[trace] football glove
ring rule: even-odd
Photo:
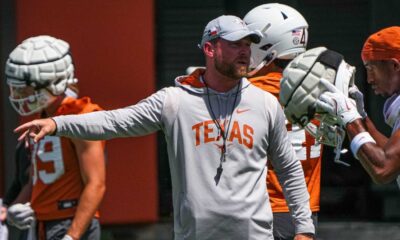
[[[357,108],[358,113],[360,114],[363,119],[367,117],[367,114],[364,107],[364,97],[362,92],[358,89],[356,85],[353,85],[353,86],[349,88],[349,96],[353,99],[355,100]]]
[[[7,216],[7,220],[9,224],[14,226],[22,230],[28,229],[32,226],[31,225],[35,220],[34,212],[32,208],[31,209],[30,204],[29,202],[24,204],[19,203],[13,205],[8,208]]]
[[[355,101],[347,97],[342,93],[333,85],[327,80],[321,78],[321,83],[326,87],[328,91],[324,92],[319,98],[316,103],[318,108],[323,110],[337,118],[336,119],[341,126],[346,127],[347,124],[352,122],[363,117],[358,113]]]

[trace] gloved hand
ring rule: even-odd
[[[358,113],[362,116],[363,119],[367,117],[367,114],[364,107],[364,97],[362,92],[358,89],[356,85],[355,85],[349,88],[349,96],[353,99],[355,100],[357,108]]]
[[[18,228],[22,230],[28,229],[32,226],[31,225],[35,220],[34,212],[32,208],[31,209],[30,204],[29,202],[24,204],[19,203],[13,205],[8,208],[7,216],[7,220],[10,225],[13,225]]]
[[[361,115],[358,113],[355,101],[347,97],[326,79],[321,79],[321,83],[326,87],[328,91],[324,92],[319,98],[316,103],[318,108],[336,117],[339,124],[344,127],[349,123],[361,118]]]

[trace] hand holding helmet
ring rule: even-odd
[[[317,106],[321,109],[336,117],[340,125],[344,127],[349,123],[350,123],[361,117],[357,110],[356,104],[354,100],[347,97],[328,81],[325,79],[321,79],[321,83],[329,90],[323,93],[317,101]]]
[[[281,81],[280,101],[284,108],[285,115],[290,122],[298,124],[306,129],[319,142],[329,146],[335,147],[336,156],[334,161],[339,162],[342,144],[345,137],[343,126],[343,121],[347,122],[358,116],[345,114],[346,118],[343,119],[337,116],[338,110],[334,108],[335,101],[330,98],[333,101],[328,101],[327,97],[332,97],[333,91],[336,94],[340,93],[344,96],[348,96],[349,88],[354,85],[354,80],[355,68],[344,61],[343,56],[336,52],[329,50],[324,47],[319,47],[309,50],[292,60],[283,72],[283,77]],[[320,102],[323,94],[326,98],[327,102]],[[311,121],[315,119],[320,123],[317,125]],[[324,92],[332,92],[326,94]]]
[[[336,124],[335,119],[328,115],[325,109],[319,109],[316,103],[320,97],[324,92],[329,91],[328,87],[320,79],[324,79],[331,83],[334,88],[347,96],[349,87],[354,85],[354,78],[355,68],[349,65],[343,60],[343,56],[333,51],[329,50],[324,47],[318,47],[309,50],[295,58],[285,69],[283,73],[283,77],[281,81],[280,101],[284,108],[285,114],[290,122],[299,124],[304,127],[313,119],[318,118],[319,120],[331,125]]]

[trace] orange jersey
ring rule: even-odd
[[[79,199],[84,187],[81,175],[79,160],[75,150],[75,146],[69,138],[54,136],[47,136],[35,144],[31,145],[32,174],[33,186],[31,200],[31,205],[35,212],[37,219],[42,221],[66,218],[74,216]],[[70,98],[66,97],[63,101],[61,105],[57,110],[55,115],[78,114],[101,110],[98,105],[91,103],[90,98],[86,97],[79,99]]]
[[[313,212],[319,211],[320,197],[320,182],[321,166],[322,146],[318,143],[315,140],[308,132],[288,122],[287,121],[286,125],[292,144],[296,152],[297,157],[301,162],[305,176],[305,179],[310,197],[310,207]],[[288,212],[289,210],[286,203],[281,186],[271,164],[268,165],[267,185],[271,206],[273,212]],[[275,72],[276,73],[270,73],[264,76],[248,79],[251,83],[260,88],[271,93],[279,99],[280,80],[283,74]]]

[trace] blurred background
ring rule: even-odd
[[[370,34],[382,28],[400,24],[400,0],[293,0],[289,1],[229,0],[92,0],[88,1],[74,0],[0,0],[0,75],[3,82],[0,87],[0,198],[4,193],[12,179],[14,172],[14,153],[17,136],[11,132],[22,120],[9,104],[4,74],[5,61],[14,47],[26,38],[38,35],[51,35],[69,42],[75,63],[75,75],[79,80],[80,96],[87,95],[107,110],[133,104],[161,88],[173,85],[174,77],[185,74],[186,67],[204,65],[202,53],[197,47],[204,28],[208,21],[222,14],[231,14],[242,17],[254,7],[265,3],[278,2],[295,7],[309,22],[309,48],[325,46],[344,55],[347,62],[357,67],[356,84],[365,94],[367,112],[383,133],[389,136],[390,130],[384,123],[381,111],[384,99],[373,94],[366,84],[365,73],[360,57],[360,53],[363,43]],[[104,232],[103,239],[172,239],[172,202],[170,176],[164,136],[160,133],[145,137],[113,140],[107,142],[107,193],[101,207],[101,220]],[[400,239],[400,195],[395,183],[382,186],[374,184],[359,164],[350,153],[344,154],[342,159],[352,165],[348,167],[333,162],[333,149],[325,147],[322,168],[320,226],[320,239]]]

